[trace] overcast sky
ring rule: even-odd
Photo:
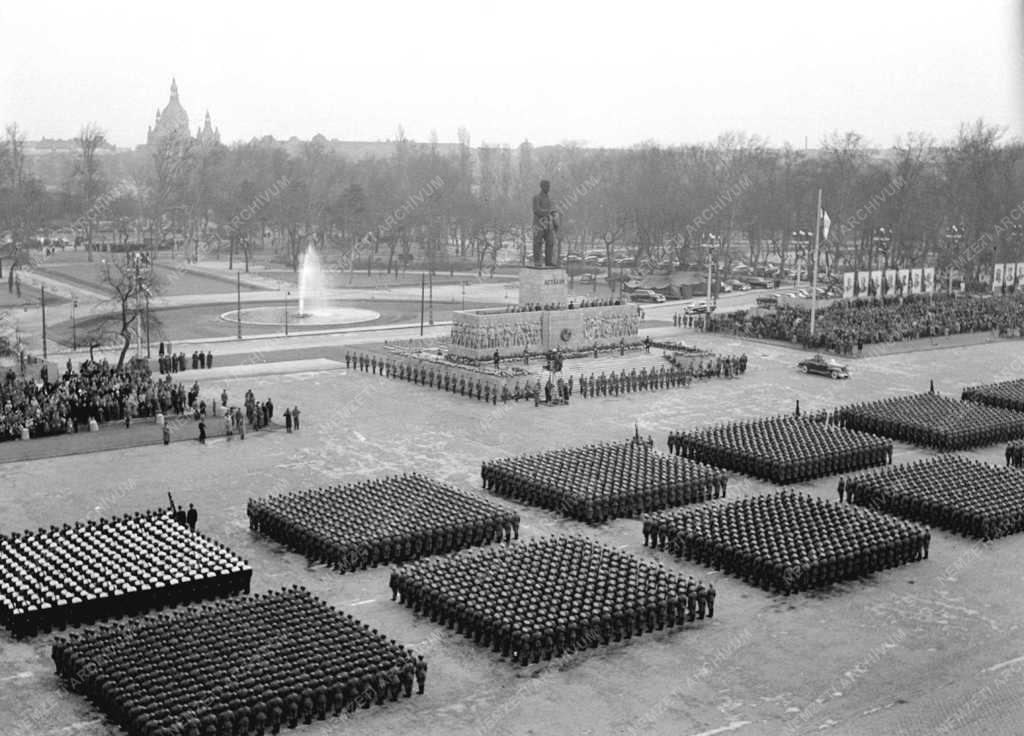
[[[856,130],[883,147],[907,131],[927,131],[944,140],[954,134],[960,122],[983,118],[1020,136],[1024,61],[1018,0],[858,0],[842,3],[815,0],[664,2],[471,2],[383,0],[315,4],[298,0],[271,3],[165,2],[31,2],[0,4],[0,123],[18,122],[30,138],[74,136],[84,123],[97,122],[117,146],[141,144],[157,108],[165,106],[173,76],[194,130],[208,108],[226,143],[263,135],[372,140],[391,139],[400,123],[411,139],[455,141],[460,125],[469,129],[473,143],[552,144],[571,139],[595,146],[624,146],[647,140],[675,144],[710,140],[725,130],[741,130],[767,137],[772,144],[816,145],[828,131]]]

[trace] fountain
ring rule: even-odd
[[[285,314],[285,306],[256,306],[222,313],[219,318],[227,321],[261,325],[278,325],[289,323],[296,327],[336,326],[372,322],[380,318],[380,314],[373,310],[338,304],[331,304],[328,298],[325,275],[316,249],[310,243],[303,257],[298,282],[298,312]]]
[[[298,284],[299,292],[299,310],[298,314],[299,318],[315,315],[324,309],[324,277],[319,257],[312,243],[308,246],[303,258]]]

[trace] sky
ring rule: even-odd
[[[29,139],[73,137],[86,123],[97,123],[116,146],[141,144],[158,108],[166,105],[173,76],[194,131],[207,109],[226,143],[264,136],[376,141],[392,139],[400,125],[412,140],[456,141],[459,127],[468,129],[473,144],[548,145],[572,140],[588,146],[628,146],[648,140],[670,145],[708,141],[729,130],[759,135],[773,145],[815,146],[830,132],[858,131],[873,145],[888,146],[909,131],[924,131],[943,141],[955,135],[960,124],[982,118],[1007,129],[1008,138],[1024,134],[1024,60],[1022,0],[857,0],[849,2],[736,0],[653,2],[484,1],[232,2],[34,2],[0,4],[0,124],[18,123]]]

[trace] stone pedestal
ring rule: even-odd
[[[557,348],[567,351],[587,350],[595,346],[600,347],[616,346],[620,344],[631,345],[639,341],[639,318],[635,304],[567,309],[508,312],[503,308],[489,308],[454,312],[450,349],[453,354],[475,360],[488,360],[496,350],[502,358],[522,356],[524,350],[534,354]]]
[[[568,277],[563,269],[555,267],[527,267],[519,270],[519,305],[565,305],[569,302],[568,289]]]

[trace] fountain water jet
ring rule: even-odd
[[[324,277],[319,257],[313,245],[309,244],[303,257],[299,280],[299,316],[313,315],[324,309]]]

